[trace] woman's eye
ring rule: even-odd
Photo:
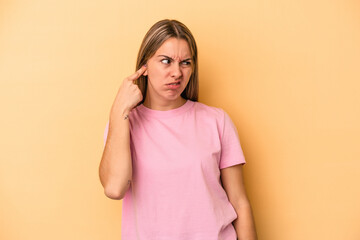
[[[165,64],[169,64],[170,63],[170,59],[164,59],[160,61]]]
[[[181,63],[184,65],[191,65],[191,62],[189,61],[185,61]]]

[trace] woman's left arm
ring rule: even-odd
[[[242,167],[244,165],[238,164],[236,165],[221,169],[221,178],[222,184],[226,192],[230,202],[233,206],[237,214],[238,218],[232,222],[236,231],[238,240],[257,240],[257,237],[254,220],[250,203],[247,197],[243,180]]]

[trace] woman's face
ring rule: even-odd
[[[192,57],[188,43],[184,39],[170,38],[165,41],[155,53],[147,62],[147,69],[144,74],[148,76],[147,97],[159,99],[161,101],[173,101],[178,99],[188,83],[192,72]]]

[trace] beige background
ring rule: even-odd
[[[98,176],[98,167],[103,149],[103,133],[112,103],[122,79],[134,71],[136,55],[144,34],[153,23],[164,18],[178,19],[186,24],[195,35],[200,53],[200,102],[225,109],[232,118],[238,129],[247,163],[244,168],[246,188],[253,207],[259,240],[302,240],[306,239],[347,240],[360,240],[359,224],[360,220],[360,150],[359,145],[360,123],[360,2],[353,0],[326,0],[218,1],[165,1],[23,0],[0,0],[0,102],[1,106],[0,213],[0,240],[84,239],[89,240],[120,239],[121,202],[105,198]]]

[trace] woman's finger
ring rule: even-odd
[[[128,77],[129,80],[133,81],[137,79],[145,72],[146,68],[146,67],[144,64],[142,67],[133,74]]]

